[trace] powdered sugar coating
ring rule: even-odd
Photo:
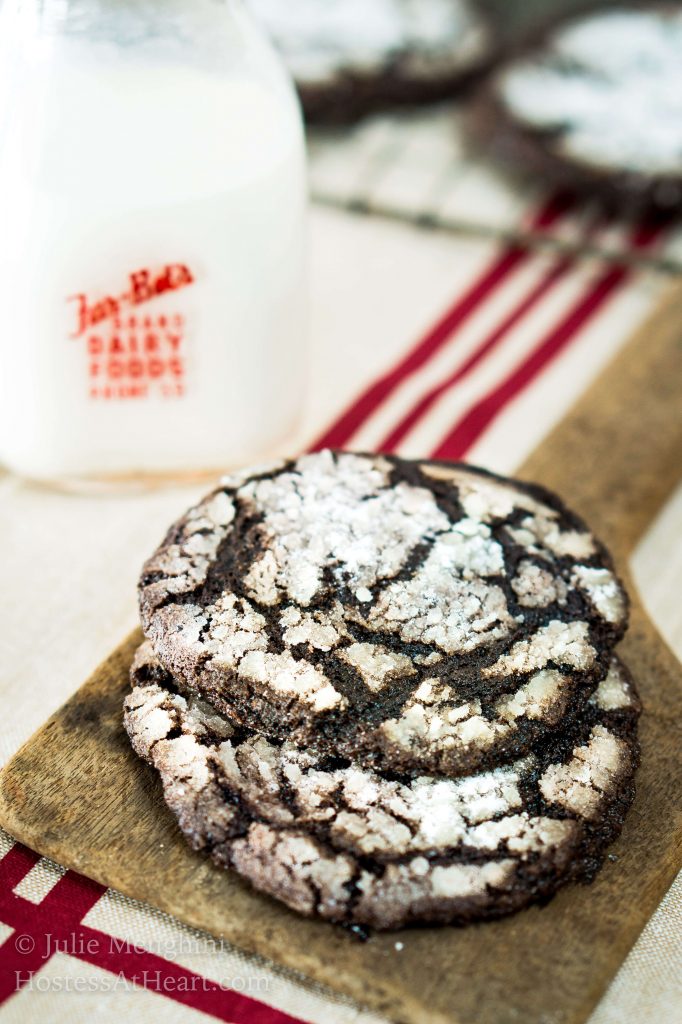
[[[200,504],[189,510],[179,527],[170,534],[164,543],[146,564],[145,569],[149,579],[145,586],[146,599],[150,604],[165,601],[169,594],[177,595],[187,593],[204,583],[211,563],[221,543],[226,537],[235,514],[234,503],[226,491],[220,490],[209,495]]]
[[[611,662],[607,675],[600,683],[596,691],[590,698],[589,704],[598,707],[604,711],[614,711],[629,710],[639,714],[640,708],[638,699],[631,682],[624,670],[621,662],[614,658]]]
[[[483,669],[483,676],[490,676],[534,672],[544,668],[549,664],[557,664],[581,670],[589,670],[594,663],[596,652],[589,640],[589,630],[586,622],[564,622],[560,620],[551,620],[548,624],[539,628],[532,636],[513,645],[510,650],[499,658],[491,665]]]
[[[566,764],[550,766],[541,777],[540,788],[545,799],[585,818],[594,818],[598,813],[613,784],[618,782],[623,772],[627,770],[627,745],[601,726],[596,726],[586,743],[575,750],[573,758]]]
[[[199,699],[178,694],[145,645],[138,658],[135,673],[139,681],[126,701],[125,724],[135,750],[160,772],[167,801],[194,847],[208,850],[218,863],[233,867],[256,885],[304,913],[392,928],[413,920],[463,920],[508,911],[551,892],[578,868],[587,842],[592,857],[610,837],[617,804],[634,770],[637,749],[632,733],[638,705],[630,682],[614,661],[611,674],[620,687],[621,705],[617,713],[603,706],[598,689],[584,723],[575,727],[575,739],[563,754],[534,754],[492,770],[459,779],[386,776],[350,762],[327,761],[288,742],[276,743],[232,724]],[[591,834],[603,814],[612,822],[598,842]]]
[[[368,688],[373,691],[379,691],[386,685],[392,677],[404,678],[414,674],[416,670],[413,666],[411,660],[405,655],[393,652],[389,649],[380,645],[365,643],[354,643],[340,652],[339,657],[344,660],[359,672]]]
[[[572,583],[586,593],[599,614],[608,622],[617,623],[622,620],[625,613],[625,603],[624,596],[618,582],[608,569],[577,566],[572,577]]]
[[[531,561],[523,560],[518,567],[512,585],[520,604],[526,607],[534,607],[543,608],[554,603],[565,605],[568,588],[564,581],[556,577],[549,571]]]
[[[497,92],[509,111],[526,124],[549,134],[546,145],[559,155],[589,167],[646,176],[680,178],[682,170],[682,11],[662,5],[650,10],[617,10],[593,14],[556,31],[546,49],[516,63],[501,75]]]
[[[389,488],[390,465],[363,457],[340,457],[334,465],[325,454],[300,457],[296,472],[285,472],[275,477],[243,485],[239,497],[251,503],[262,516],[262,526],[268,546],[253,564],[244,581],[247,594],[262,605],[279,604],[284,598],[307,608],[320,592],[324,570],[329,566],[340,583],[346,583],[351,589],[370,588],[382,580],[394,577],[402,568],[413,549],[428,536],[446,532],[451,524],[428,490],[403,484]]]
[[[627,624],[627,600],[605,553],[585,527],[545,492],[463,466],[325,451],[228,480],[175,527],[144,569],[139,592],[143,628],[163,666],[230,716],[265,733],[397,771],[463,773],[525,751],[533,740],[556,726],[564,713],[578,711],[607,669],[608,655]]]

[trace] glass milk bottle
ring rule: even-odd
[[[0,461],[28,477],[58,482],[152,480],[213,472],[269,454],[295,425],[304,377],[304,235],[305,175],[302,123],[293,87],[270,46],[237,0],[4,0],[0,24]]]

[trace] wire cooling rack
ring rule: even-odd
[[[654,256],[637,256],[623,250],[624,231],[601,232],[599,241],[586,246],[576,230],[577,217],[568,218],[550,232],[534,233],[528,221],[528,211],[537,207],[548,194],[543,182],[506,177],[482,154],[474,155],[464,139],[462,107],[451,104],[434,108],[375,116],[353,127],[310,131],[309,138],[311,188],[314,201],[350,210],[398,219],[445,231],[482,234],[599,254],[609,259],[642,262],[673,273],[682,273],[682,224],[672,229],[664,246]]]

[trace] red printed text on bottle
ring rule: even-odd
[[[167,264],[158,273],[146,268],[130,273],[126,292],[118,295],[107,295],[92,302],[84,292],[68,296],[77,316],[71,338],[83,342],[87,368],[87,384],[89,397],[94,400],[144,399],[153,395],[169,398],[182,397],[186,387],[186,321],[182,313],[168,309],[165,302],[163,313],[138,309],[145,303],[193,283],[194,277],[185,264]]]

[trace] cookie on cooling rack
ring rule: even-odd
[[[590,879],[601,863],[606,848],[619,833],[634,791],[633,778],[638,758],[636,725],[640,705],[627,672],[615,658],[604,681],[566,733],[516,762],[458,779],[385,775],[340,758],[323,759],[288,742],[278,743],[239,727],[198,697],[184,697],[145,644],[139,652],[132,674],[134,689],[125,701],[125,726],[135,750],[160,773],[165,799],[192,846],[209,854],[218,865],[233,868],[256,887],[306,915],[385,929],[418,922],[459,923],[499,916],[548,897],[567,881]]]
[[[489,58],[491,47],[490,32],[470,0],[286,0],[248,0],[252,12],[270,34],[295,79],[308,121],[351,122],[369,111],[386,105],[430,101],[447,96]]]
[[[612,649],[626,628],[628,602],[606,551],[578,518],[545,490],[462,465],[325,451],[229,478],[175,524],[143,569],[139,590],[142,625],[163,668],[234,721],[278,740],[289,740],[325,756],[349,757],[357,764],[416,775],[426,773],[463,774],[524,755],[535,741],[562,728],[578,713],[607,671]]]
[[[664,207],[682,206],[682,6],[655,2],[614,8],[583,16],[554,28],[537,47],[514,61],[497,74],[479,108],[479,129],[497,138],[498,155],[516,161],[574,188],[588,189],[617,204],[627,201]]]

